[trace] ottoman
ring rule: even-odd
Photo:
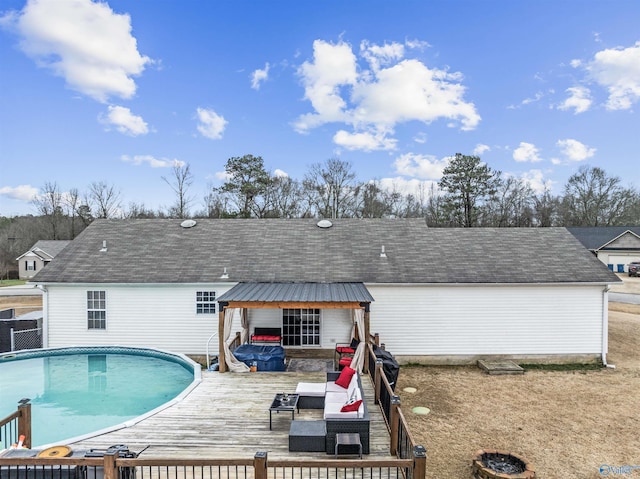
[[[326,431],[326,425],[325,421],[318,420],[314,421],[296,420],[291,422],[289,437],[289,451],[296,452],[324,452],[326,447],[325,443]]]

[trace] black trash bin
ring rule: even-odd
[[[392,354],[387,351],[380,348],[374,345],[374,353],[377,359],[381,359],[383,363],[383,371],[393,391],[395,391],[395,389],[398,378],[400,367],[398,363],[395,359]]]

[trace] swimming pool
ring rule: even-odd
[[[200,366],[184,356],[151,349],[118,347],[76,347],[36,350],[0,355],[0,417],[5,417],[15,411],[20,400],[24,398],[32,399],[32,447],[54,444],[100,431],[128,426],[180,399],[190,391],[201,379]]]

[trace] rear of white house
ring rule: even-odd
[[[183,228],[178,220],[100,220],[93,223],[33,280],[46,292],[44,299],[45,346],[53,347],[76,345],[119,345],[151,347],[193,355],[205,355],[210,337],[218,332],[220,306],[216,300],[237,284],[326,284],[361,283],[370,295],[370,333],[379,333],[380,339],[399,362],[464,363],[486,356],[555,361],[607,360],[607,286],[620,280],[563,228],[484,229],[431,229],[421,220],[333,220],[330,227],[306,220],[198,220],[195,226]],[[319,307],[305,308],[302,296],[299,311],[280,309],[277,304],[247,309],[248,327],[281,327],[286,334],[298,334],[284,327],[294,318],[303,318],[305,339],[287,338],[286,349],[309,348],[332,351],[337,342],[349,342],[352,328],[351,310]],[[232,331],[243,329],[237,317]],[[217,350],[216,341],[209,346]]]

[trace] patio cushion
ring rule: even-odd
[[[351,399],[345,403],[341,408],[341,412],[348,412],[357,411],[362,403],[362,399]]]
[[[341,412],[344,403],[336,403],[326,402],[324,410],[324,419],[355,419],[364,417],[364,406],[361,402],[357,411]]]
[[[321,397],[325,396],[327,383],[324,382],[322,383],[298,382],[295,393],[301,396]]]
[[[335,351],[341,354],[353,354],[355,353],[355,349],[354,349],[349,346],[337,346],[335,349]]]
[[[251,337],[252,341],[275,341],[279,342],[282,338],[280,336],[270,335],[254,335]]]
[[[341,387],[347,389],[353,377],[356,372],[355,370],[349,367],[345,367],[342,371],[339,377],[335,382],[336,385]]]

